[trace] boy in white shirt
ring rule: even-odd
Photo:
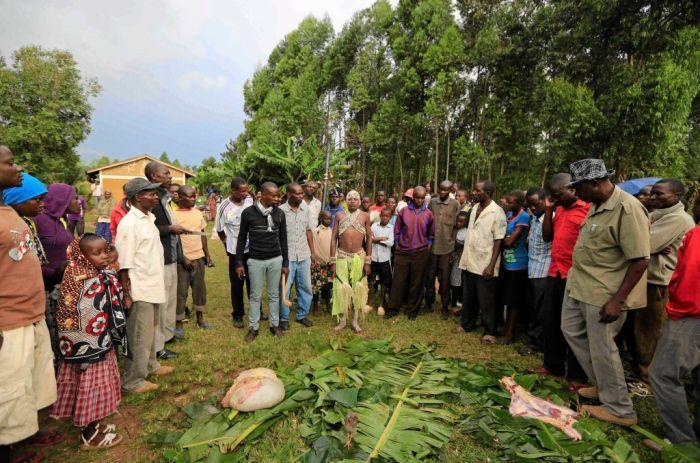
[[[387,303],[386,297],[391,287],[393,276],[393,271],[391,262],[392,248],[394,241],[394,227],[390,223],[392,212],[390,208],[386,207],[380,213],[380,220],[371,226],[372,234],[372,257],[371,268],[370,287],[373,287],[374,282],[377,277],[381,286],[380,301],[380,305],[377,310],[380,316],[384,316],[384,307]]]

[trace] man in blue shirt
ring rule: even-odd
[[[504,295],[504,302],[507,307],[507,317],[504,335],[497,340],[501,344],[508,344],[512,343],[519,314],[524,312],[528,304],[527,298],[528,290],[528,262],[527,239],[530,222],[530,215],[524,210],[525,200],[525,195],[522,191],[516,190],[506,195],[506,211],[507,227],[506,236],[503,241],[503,284],[507,290]]]

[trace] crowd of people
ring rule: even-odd
[[[335,329],[361,333],[369,312],[390,320],[403,312],[410,321],[427,312],[458,320],[453,335],[481,330],[482,344],[509,344],[524,338],[521,355],[543,354],[543,365],[534,372],[567,379],[571,391],[601,404],[581,408],[599,420],[627,426],[637,423],[619,347],[632,354],[633,369],[652,390],[671,443],[697,442],[700,432],[700,278],[700,204],[696,199],[692,209],[695,220],[685,211],[683,182],[664,178],[636,198],[615,185],[602,160],[588,158],[571,164],[569,173],[554,174],[542,187],[511,191],[496,201],[494,183],[480,180],[468,191],[446,179],[431,197],[431,184],[419,185],[394,198],[379,190],[374,200],[353,190],[330,189],[324,208],[316,182],[289,183],[282,190],[272,182],[262,183],[254,195],[246,179],[232,178],[229,196],[216,202],[216,192],[209,191],[207,218],[197,206],[197,191],[189,185],[173,185],[167,166],[149,162],[143,176],[127,181],[119,201],[107,190],[92,195],[97,218],[94,234],[70,226],[71,215],[82,215],[88,204],[81,203],[74,187],[63,184],[46,185],[17,166],[9,149],[0,145],[0,372],[0,391],[0,447],[21,444],[50,445],[65,439],[59,432],[38,432],[37,410],[51,406],[51,418],[71,417],[85,449],[116,446],[124,436],[105,419],[116,410],[123,392],[141,394],[159,388],[150,378],[171,374],[175,367],[161,363],[178,357],[171,344],[185,338],[185,327],[194,312],[196,327],[208,331],[206,269],[213,266],[206,229],[208,220],[227,254],[233,327],[245,330],[244,342],[254,342],[264,321],[275,338],[290,330],[291,315],[302,330],[313,325],[309,315],[324,306],[338,323]],[[695,387],[694,424],[690,414],[682,378],[690,374]],[[40,454],[19,451],[12,462],[40,461]],[[263,289],[267,292],[267,316],[263,308]],[[116,354],[124,357],[121,373]]]

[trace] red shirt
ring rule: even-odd
[[[668,289],[669,293],[669,301],[666,308],[670,319],[675,320],[686,318],[700,318],[700,226],[696,226],[685,235],[683,242],[678,252],[678,262],[671,278]]]
[[[117,233],[117,229],[118,225],[122,219],[129,211],[123,207],[123,202],[119,201],[116,207],[111,211],[110,216],[110,231],[112,236],[113,242],[116,240]]]
[[[549,274],[552,277],[559,277],[566,279],[573,262],[573,252],[580,230],[581,224],[586,220],[590,205],[579,199],[569,209],[559,205],[555,210],[553,221],[554,234],[551,249],[551,264]]]

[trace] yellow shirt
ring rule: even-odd
[[[585,221],[582,225],[573,253],[573,265],[568,274],[567,288],[571,298],[601,308],[618,290],[632,260],[650,257],[650,226],[647,212],[638,200],[615,186],[612,196],[597,208],[592,203]],[[647,277],[646,272],[628,296],[623,307],[625,309],[638,309],[646,306],[646,291]]]
[[[191,209],[176,209],[173,213],[174,219],[176,223],[184,227],[187,231],[198,232],[203,231],[206,226],[206,222],[202,213],[200,210],[193,208]],[[180,237],[184,255],[187,259],[192,260],[203,258],[204,254],[202,242],[202,236],[196,235],[182,234]]]
[[[491,262],[494,241],[503,239],[506,235],[507,225],[506,217],[502,208],[493,201],[476,217],[480,204],[475,205],[471,214],[468,227],[469,231],[459,263],[459,268],[481,276]],[[494,268],[494,276],[498,276],[500,255]]]

